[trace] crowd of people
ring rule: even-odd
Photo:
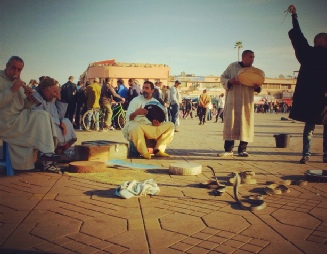
[[[289,113],[292,107],[290,103],[289,105],[287,102],[281,101],[283,102],[264,102],[264,104],[255,104],[254,107],[254,111],[257,113]]]
[[[254,93],[261,93],[260,83],[250,86],[242,84],[238,78],[238,72],[244,68],[252,67],[255,56],[252,50],[243,51],[241,61],[231,63],[221,75],[221,82],[225,90],[225,94],[221,94],[216,105],[212,105],[211,100],[205,89],[195,105],[190,98],[183,100],[179,88],[180,83],[177,79],[172,87],[165,86],[160,82],[153,83],[146,80],[141,88],[133,79],[128,79],[128,88],[122,79],[118,79],[114,85],[108,77],[101,85],[99,78],[95,78],[93,83],[74,83],[74,77],[70,76],[67,82],[60,87],[58,81],[50,77],[45,76],[39,77],[39,82],[33,79],[27,85],[19,78],[24,67],[24,60],[17,56],[12,56],[8,61],[4,70],[0,72],[0,139],[8,143],[13,168],[20,170],[34,169],[35,153],[42,166],[42,170],[56,171],[55,163],[76,141],[75,129],[81,129],[81,116],[86,110],[103,108],[105,113],[103,131],[113,129],[112,120],[112,103],[120,101],[126,111],[127,121],[123,131],[125,138],[133,143],[139,153],[146,159],[153,157],[146,146],[146,139],[155,139],[154,157],[167,157],[166,148],[173,139],[174,133],[180,131],[179,127],[180,123],[179,118],[195,117],[193,114],[195,110],[201,126],[214,117],[216,123],[220,117],[224,125],[223,130],[224,152],[218,154],[219,157],[233,156],[235,141],[239,141],[237,152],[238,156],[248,157],[248,144],[254,140],[254,112],[271,113],[290,113],[290,118],[304,122],[302,156],[300,163],[306,164],[309,160],[313,134],[316,124],[323,124],[323,162],[327,162],[327,67],[326,63],[327,51],[327,33],[318,33],[314,39],[314,47],[310,46],[301,31],[298,20],[295,6],[291,5],[288,9],[292,14],[293,27],[288,33],[297,58],[301,65],[291,107],[285,103],[269,103],[259,106],[254,104]]]

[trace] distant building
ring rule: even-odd
[[[169,80],[169,84],[170,86],[174,84],[174,80],[179,80],[181,83],[180,87],[183,97],[190,97],[194,98],[199,96],[202,92],[203,89],[207,89],[207,93],[211,96],[213,100],[218,99],[219,94],[226,93],[220,81],[220,76],[204,76],[184,75],[182,76],[171,76]],[[296,78],[266,78],[263,84],[261,93],[255,96],[255,100],[267,99],[271,101],[283,101],[290,102],[294,92],[296,83]]]
[[[225,91],[220,82],[220,76],[197,76],[193,74],[186,74],[183,72],[177,76],[170,76],[170,67],[165,64],[133,63],[128,63],[116,62],[114,58],[107,60],[90,63],[88,67],[80,77],[81,81],[84,82],[88,81],[93,82],[94,78],[99,78],[101,84],[108,76],[114,83],[119,79],[124,80],[125,84],[128,84],[128,79],[133,78],[141,85],[147,80],[154,82],[160,81],[165,85],[173,86],[176,79],[181,82],[180,88],[182,96],[187,97],[198,98],[203,89],[207,89],[208,94],[215,100],[218,99],[219,94],[224,93]],[[290,78],[266,78],[262,86],[262,93],[255,95],[255,101],[261,101],[265,100],[270,102],[277,101],[281,101],[290,102],[294,92],[297,79],[289,77]]]
[[[164,85],[167,85],[170,73],[170,69],[167,65],[163,64],[136,63],[128,63],[116,62],[115,59],[106,60],[90,63],[87,69],[80,76],[80,80],[83,82],[89,81],[92,83],[95,78],[100,78],[100,83],[104,82],[105,78],[110,78],[114,83],[119,79],[123,79],[126,85],[128,83],[128,79],[133,78],[140,84],[147,80],[154,82],[159,81],[163,82]]]

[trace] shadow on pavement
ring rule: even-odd
[[[84,194],[88,196],[95,196],[109,198],[120,198],[116,196],[115,197],[114,192],[115,188],[110,188],[106,190],[93,190],[85,191]]]

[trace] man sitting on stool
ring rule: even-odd
[[[160,123],[157,119],[151,121],[145,116],[148,114],[148,110],[144,108],[147,103],[152,102],[157,102],[160,104],[156,99],[152,98],[152,94],[154,91],[154,84],[149,81],[145,81],[142,90],[142,94],[132,100],[129,105],[126,115],[127,122],[123,130],[123,133],[126,139],[132,141],[136,147],[137,151],[146,159],[151,159],[151,155],[146,147],[145,138],[150,139],[156,139],[156,145],[154,149],[154,156],[159,157],[168,157],[169,155],[165,151],[166,147],[172,140],[174,136],[174,124],[170,122],[164,122]]]

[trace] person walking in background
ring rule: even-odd
[[[288,9],[292,14],[292,21],[293,27],[289,32],[289,37],[294,48],[296,57],[301,65],[294,93],[292,107],[289,116],[291,118],[305,123],[303,134],[303,144],[302,157],[300,161],[301,164],[305,164],[309,160],[314,129],[316,124],[323,124],[323,117],[322,115],[327,105],[327,50],[327,33],[320,33],[315,36],[314,41],[314,47],[309,45],[300,28],[297,17],[296,8],[293,4]],[[325,122],[323,128],[323,162],[327,162],[327,122]]]
[[[197,114],[199,118],[199,125],[203,125],[207,122],[206,121],[208,110],[209,104],[211,101],[211,99],[206,90],[205,88],[200,96],[198,102],[198,109]]]
[[[121,96],[121,97],[125,99],[125,101],[122,106],[126,110],[128,106],[128,89],[125,85],[123,80],[122,79],[118,79],[117,83],[118,85],[117,90],[117,94]],[[120,101],[120,99],[116,98],[115,97],[115,101]]]
[[[129,87],[128,98],[128,102],[129,104],[132,100],[133,99],[141,94],[141,89],[139,85],[135,83],[135,79],[131,78],[128,81]]]
[[[192,99],[185,99],[185,113],[183,117],[184,119],[188,119],[187,118],[190,114],[190,116],[193,120],[193,116],[192,109],[193,111]]]
[[[218,122],[219,116],[222,120],[222,124],[224,122],[223,119],[223,114],[225,102],[224,93],[220,94],[218,99],[217,106],[218,109],[215,122],[216,123]]]
[[[210,101],[208,105],[207,112],[207,120],[210,121],[212,120],[212,116],[213,106],[212,102]]]
[[[168,86],[162,86],[162,90],[163,96],[164,105],[167,111],[166,120],[167,122],[170,121],[170,115],[169,106],[170,98],[169,100],[170,92],[170,87]],[[162,83],[161,81],[160,83]]]
[[[154,91],[152,95],[152,97],[156,99],[164,106],[165,106],[165,104],[163,100],[162,86],[162,82],[155,82]]]
[[[167,108],[169,105],[169,101],[170,91],[170,87],[168,86],[163,86],[162,91],[163,96],[163,100]],[[161,81],[160,83],[162,83]]]
[[[170,89],[170,97],[169,95],[170,101],[170,108],[171,120],[174,124],[175,128],[175,132],[177,132],[179,131],[177,127],[178,127],[179,123],[179,115],[180,107],[182,103],[182,98],[180,93],[178,89],[178,87],[181,83],[177,80],[176,79],[174,86],[173,85]]]
[[[74,82],[73,84],[74,77],[73,76],[69,76],[68,82],[62,85],[61,88],[61,95],[62,101],[67,102],[68,104],[67,110],[65,116],[67,118],[73,123],[74,121],[74,117],[76,109],[76,100],[75,95],[77,91],[77,86]]]
[[[81,118],[82,116],[86,111],[86,100],[85,93],[86,87],[83,83],[79,81],[79,85],[80,87],[78,90],[75,95],[76,101],[76,105],[75,120],[75,124],[74,128],[77,129],[82,130]]]
[[[86,88],[85,96],[87,101],[86,100],[87,109],[93,109],[95,110],[96,126],[96,130],[99,131],[100,131],[99,122],[99,114],[100,104],[99,104],[101,92],[101,86],[99,83],[99,78],[95,78],[94,82],[90,85],[89,84]],[[88,123],[90,124],[92,115],[90,113],[89,116]]]
[[[251,67],[254,61],[254,52],[250,50],[245,50],[242,54],[242,61],[231,63],[224,72],[221,77],[221,82],[226,91],[226,96],[224,112],[224,121],[223,138],[225,141],[224,146],[225,152],[217,156],[233,156],[234,140],[240,140],[240,143],[238,147],[238,155],[247,158],[248,154],[246,151],[248,143],[253,141],[254,137],[254,92],[260,92],[262,88],[258,85],[252,86],[243,85],[237,78],[239,70],[245,67]]]
[[[119,99],[123,104],[126,100],[120,96],[120,95],[116,93],[115,89],[116,88],[111,85],[109,77],[108,79],[107,77],[105,81],[106,83],[102,86],[101,91],[100,100],[101,106],[104,110],[104,126],[103,131],[114,130],[114,128],[112,125],[111,119],[113,114],[113,109],[112,111],[111,105],[113,98]]]

